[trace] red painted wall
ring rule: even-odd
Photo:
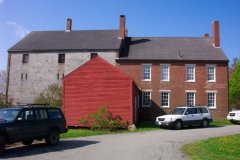
[[[82,117],[92,112],[96,111],[99,106],[106,105],[108,110],[114,115],[119,115],[124,120],[132,124],[134,119],[133,110],[133,103],[136,87],[133,82],[131,78],[124,73],[119,69],[99,57],[96,57],[85,64],[81,66],[66,76],[63,80],[63,110],[66,117],[68,126],[81,126],[78,121]],[[133,90],[135,91],[133,95]]]

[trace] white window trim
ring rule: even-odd
[[[159,70],[161,71],[160,75],[161,79],[160,80],[165,82],[169,82],[170,80],[170,64],[160,64],[161,69]],[[162,77],[162,68],[163,66],[167,66],[168,68],[168,79],[167,80],[163,80]]]
[[[206,72],[207,76],[206,74],[207,79],[208,79],[208,67],[214,67],[214,80],[208,80],[206,81],[209,82],[216,82],[216,65],[214,64],[208,64],[206,65],[207,69],[207,74]]]
[[[145,89],[141,91],[144,92],[150,92],[150,105],[143,105],[143,93],[142,96],[142,107],[145,108],[150,108],[151,106],[151,102],[152,98],[151,100],[151,94],[152,90],[150,89]]]
[[[170,108],[170,92],[172,91],[168,90],[159,90],[160,94],[160,104],[162,108]],[[163,92],[167,92],[168,94],[168,106],[162,106],[161,104],[161,100],[162,96],[161,93]]]
[[[196,82],[195,72],[195,68],[196,64],[187,64],[185,65],[186,67],[185,66],[186,74],[186,82]],[[193,78],[195,79],[191,80],[187,80],[187,67],[194,67],[193,71],[193,75],[194,77]]]
[[[142,64],[142,81],[151,81],[151,77],[152,73],[151,74],[152,70],[152,64]],[[144,77],[144,68],[143,70],[144,66],[150,66],[150,79],[143,79]]]
[[[216,105],[217,106],[216,102],[217,104],[217,91],[215,90],[206,90],[207,96],[207,102],[208,104],[208,93],[214,93],[215,97],[214,102],[214,106],[210,107],[207,108],[211,109],[217,109]],[[209,105],[207,105],[207,106],[208,106]]]
[[[196,90],[185,90],[186,96],[186,106],[187,104],[187,93],[194,93],[194,102],[193,106],[195,106],[196,102],[195,104],[196,100]]]

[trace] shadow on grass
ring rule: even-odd
[[[48,146],[44,143],[40,143],[34,144],[30,146],[17,146],[13,148],[6,149],[4,155],[0,157],[0,159],[8,159],[15,158],[26,157],[43,154],[53,152],[60,152],[66,150],[73,149],[86,146],[95,144],[99,143],[99,141],[95,141],[79,140],[63,140],[65,141],[60,141],[58,145],[56,146]]]

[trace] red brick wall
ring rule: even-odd
[[[116,65],[136,81],[135,82],[140,90],[148,89],[152,89],[151,96],[152,100],[152,104],[151,108],[145,108],[141,107],[141,95],[140,98],[140,118],[145,119],[153,119],[157,116],[168,113],[175,107],[181,105],[186,105],[186,95],[185,90],[196,90],[195,97],[195,105],[207,105],[207,90],[213,90],[217,91],[216,96],[217,99],[216,102],[217,109],[211,109],[211,112],[214,118],[225,118],[228,112],[228,63],[209,63],[216,65],[216,82],[207,82],[207,70],[206,63],[167,63],[170,64],[170,81],[166,82],[160,81],[160,72],[161,70],[160,63],[152,63],[152,74],[151,81],[149,82],[142,81],[142,64],[135,62],[128,63],[124,62],[121,62]],[[170,90],[170,108],[162,108],[160,105],[160,94],[159,90]],[[196,82],[186,82],[186,68],[185,64],[195,64],[195,78]]]

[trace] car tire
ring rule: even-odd
[[[174,124],[174,129],[178,130],[182,128],[182,122],[179,120],[177,120]]]
[[[46,138],[45,139],[47,145],[53,146],[58,144],[59,142],[59,132],[56,130],[51,130],[48,134]]]
[[[209,122],[208,119],[203,119],[202,122],[202,124],[201,124],[203,128],[205,128],[209,126]]]
[[[33,142],[35,140],[27,140],[22,142],[23,145],[27,145],[30,146]]]
[[[4,153],[6,144],[5,139],[4,137],[0,135],[0,155],[4,155],[2,154]]]

